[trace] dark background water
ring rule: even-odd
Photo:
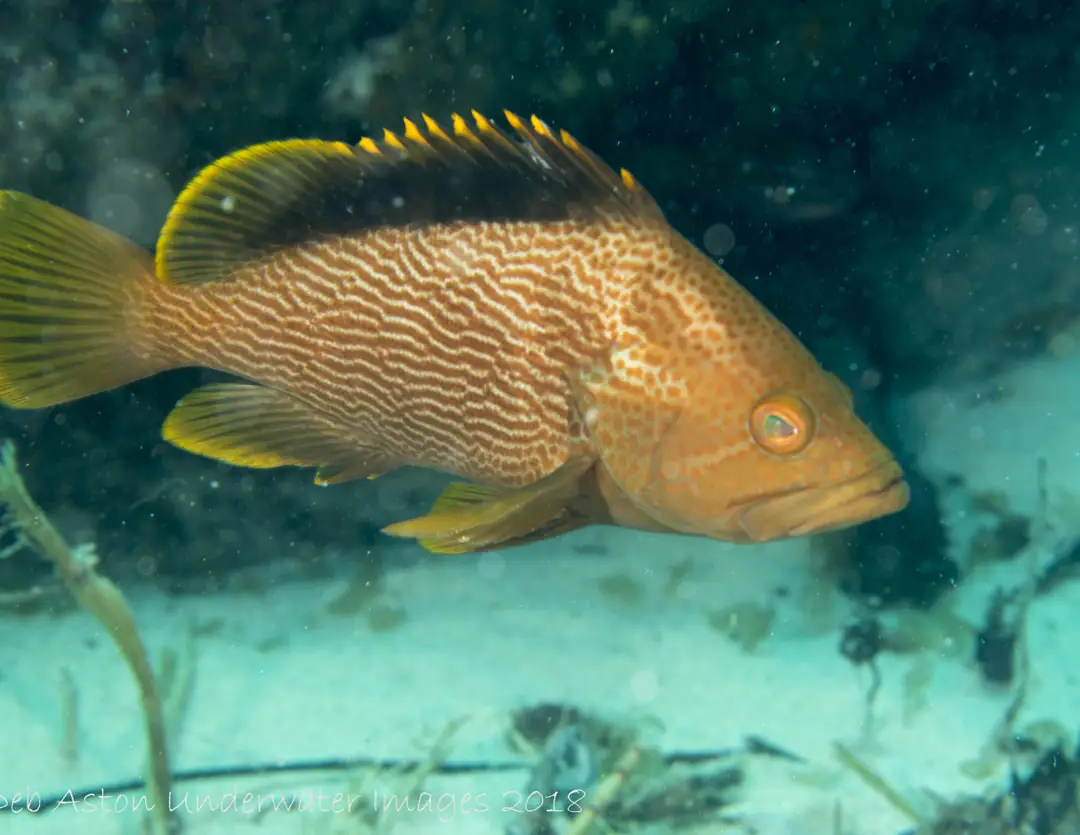
[[[242,144],[293,136],[356,139],[424,111],[443,120],[454,110],[533,112],[570,131],[612,164],[628,168],[649,188],[679,230],[714,254],[856,391],[861,411],[909,464],[916,496],[909,513],[860,527],[848,537],[845,588],[868,600],[928,602],[955,580],[932,488],[911,464],[920,439],[901,435],[894,417],[895,400],[931,379],[972,379],[1042,351],[1080,316],[1080,214],[1075,197],[1080,180],[1080,17],[1073,3],[983,0],[818,0],[748,3],[697,0],[511,3],[490,0],[310,2],[128,2],[124,0],[0,0],[0,187],[26,190],[111,226],[150,248],[172,198],[198,168]],[[7,432],[20,441],[32,488],[75,535],[96,538],[114,566],[201,588],[233,567],[284,554],[313,559],[325,546],[377,542],[376,527],[425,505],[437,482],[407,473],[373,490],[363,483],[317,492],[307,474],[241,472],[191,458],[160,443],[157,428],[174,401],[204,376],[186,370],[43,413],[3,414]],[[30,564],[8,561],[6,582],[26,582]]]

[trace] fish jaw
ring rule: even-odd
[[[678,528],[668,525],[648,512],[626,492],[612,475],[603,460],[594,468],[595,494],[602,501],[602,513],[592,512],[594,520],[622,527],[652,532],[683,533]]]
[[[910,501],[910,489],[897,462],[891,459],[882,465],[844,482],[809,487],[773,496],[765,496],[740,509],[739,524],[751,541],[761,542],[843,529],[902,511]]]

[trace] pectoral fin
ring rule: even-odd
[[[435,553],[458,554],[503,548],[552,537],[586,525],[591,521],[587,515],[572,507],[581,490],[581,480],[594,464],[592,458],[574,458],[535,484],[519,489],[503,489],[457,482],[448,486],[434,504],[429,515],[393,524],[382,530],[390,536],[416,538],[426,550]]]

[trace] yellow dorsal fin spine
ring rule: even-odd
[[[377,156],[381,156],[381,151],[377,143],[368,137],[363,137],[357,144],[358,147],[370,154]]]
[[[435,120],[425,113],[422,117],[429,134],[434,137],[446,143],[452,143],[451,137],[447,134]]]
[[[431,146],[426,137],[425,138],[414,122],[406,118],[404,121],[405,128],[404,135],[407,140],[421,145],[426,149],[431,150]]]
[[[385,144],[399,151],[405,152],[407,150],[405,145],[401,141],[396,134],[388,129],[384,129],[384,138],[383,140]]]
[[[554,163],[537,136],[531,129],[529,125],[511,111],[507,110],[503,112],[509,124],[519,137],[545,165],[550,170],[556,170]]]
[[[471,152],[480,152],[486,156],[490,156],[490,149],[473,132],[467,122],[460,114],[454,113],[451,118],[454,137],[464,147]]]
[[[478,130],[485,140],[494,143],[505,150],[512,152],[517,151],[512,142],[488,120],[481,114],[473,109],[471,114]]]

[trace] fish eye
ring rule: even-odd
[[[755,404],[750,414],[749,429],[754,442],[768,453],[784,456],[795,455],[805,450],[816,434],[816,414],[805,400],[797,395],[785,392],[767,394]]]

